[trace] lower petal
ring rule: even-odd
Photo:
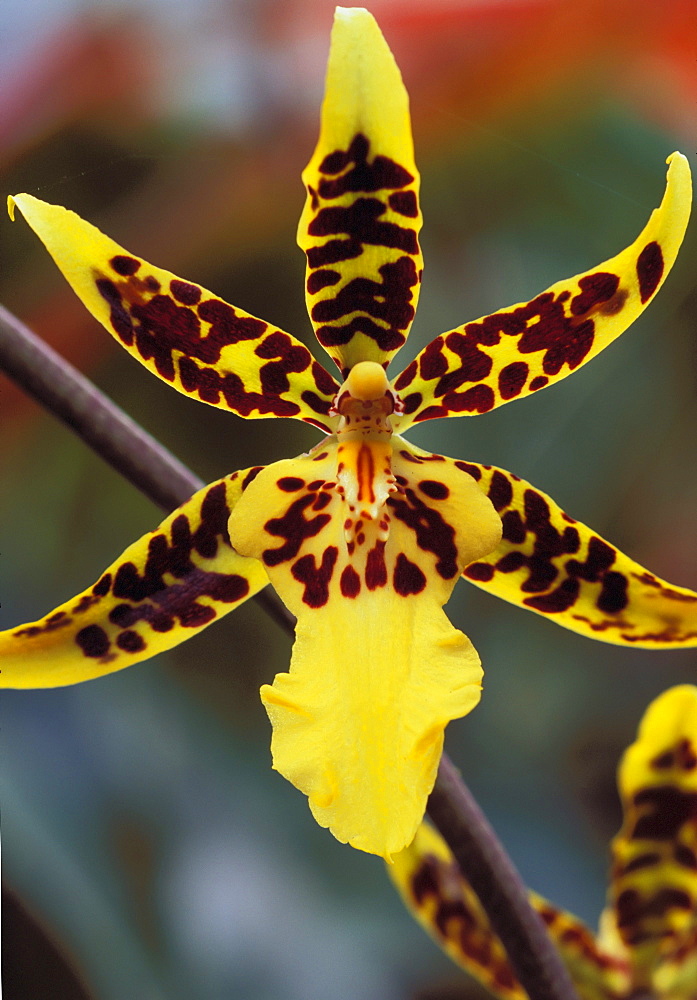
[[[257,469],[238,472],[205,487],[168,516],[159,527],[128,547],[91,588],[60,606],[39,621],[0,632],[0,686],[15,688],[53,687],[74,684],[120,670],[176,646],[262,589],[269,581],[263,566],[256,560],[240,556],[230,545],[227,527],[230,511]]]
[[[388,858],[411,841],[424,812],[442,750],[443,730],[450,720],[467,714],[479,700],[482,674],[479,659],[468,639],[451,625],[442,609],[464,564],[493,547],[500,536],[500,520],[471,477],[450,460],[422,452],[397,440],[391,457],[396,489],[373,522],[364,510],[358,522],[351,521],[349,504],[337,490],[337,448],[321,446],[309,455],[271,465],[252,484],[230,519],[230,536],[236,548],[263,561],[274,587],[298,620],[290,672],[278,675],[273,685],[262,688],[262,698],[272,721],[274,767],[307,795],[314,817],[341,841]]]
[[[505,600],[542,615],[571,630],[604,642],[648,648],[697,647],[697,593],[658,578],[587,527],[562,511],[550,497],[509,472],[489,466],[461,463],[477,480],[502,517],[503,537],[499,546],[487,558],[470,564],[463,575],[471,582]]]

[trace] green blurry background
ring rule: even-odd
[[[478,995],[403,912],[378,860],[340,845],[313,822],[303,797],[270,769],[269,728],[257,688],[289,663],[289,642],[252,602],[169,655],[74,689],[3,693],[0,705],[0,779],[6,906],[5,986],[7,999],[55,997],[289,1000],[439,998]],[[131,249],[312,342],[302,294],[304,266],[294,233],[303,198],[299,175],[314,145],[333,4],[322,0],[42,0],[5,0],[0,11],[0,167],[4,192],[24,190],[75,209]],[[694,161],[697,23],[689,0],[664,3],[379,0],[371,5],[396,55],[411,94],[417,156],[423,179],[425,281],[417,320],[395,372],[436,334],[494,309],[527,299],[558,279],[593,266],[633,240],[662,196],[666,155],[678,147]],[[608,840],[619,824],[613,771],[649,699],[670,684],[697,678],[696,652],[654,653],[593,643],[459,583],[447,611],[470,636],[485,663],[485,696],[473,715],[450,726],[446,744],[530,885],[594,924],[603,903]],[[667,284],[646,314],[614,347],[562,384],[481,418],[432,422],[414,431],[415,442],[453,456],[500,465],[529,480],[653,571],[678,584],[697,587],[697,348],[697,228],[694,224]],[[58,424],[0,377],[1,627],[36,618],[91,583],[126,545],[159,522],[161,514]],[[120,351],[78,303],[27,226],[0,223],[0,298],[205,479],[307,450],[316,440],[311,429],[294,421],[244,421],[173,393]]]

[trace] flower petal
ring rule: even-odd
[[[298,229],[298,243],[307,255],[306,285],[308,309],[319,340],[345,375],[356,362],[369,359],[385,365],[405,342],[417,304],[423,264],[418,239],[422,221],[418,200],[419,177],[414,161],[408,98],[398,67],[372,15],[363,8],[337,8],[332,35],[318,145],[302,176],[308,196]]]
[[[464,877],[444,840],[429,824],[420,825],[413,843],[396,856],[388,871],[409,911],[451,958],[501,1000],[524,1000],[527,996],[510,966],[504,949],[478,899]],[[540,914],[567,967],[582,1000],[609,1000],[627,993],[630,984],[626,965],[602,952],[588,928],[575,917],[554,907],[541,897],[530,892],[530,903]]]
[[[636,741],[626,750],[619,769],[619,788],[624,814],[623,826],[613,841],[613,866],[607,918],[612,918],[609,928],[617,930],[632,959],[635,990],[661,996],[675,995],[667,981],[690,957],[694,966],[697,925],[697,688],[684,684],[664,692],[649,707],[641,723]],[[662,980],[661,993],[656,990],[659,971]],[[695,981],[685,996],[695,996]]]
[[[54,610],[40,621],[0,632],[0,686],[19,688],[52,687],[76,683],[116,671],[174,647],[255,594],[269,582],[259,561],[241,556],[230,545],[227,527],[230,510],[260,468],[237,472],[202,489],[165,519],[160,526],[132,545],[105,571],[94,586]]]
[[[446,722],[470,712],[480,697],[481,667],[469,639],[451,626],[442,609],[463,566],[498,543],[501,522],[473,480],[450,460],[423,452],[396,438],[391,462],[397,485],[376,517],[350,507],[337,487],[338,445],[321,445],[312,454],[270,465],[251,485],[230,519],[230,536],[237,549],[262,561],[276,590],[298,620],[290,672],[277,675],[273,685],[262,688],[262,696],[274,728],[272,747],[275,768],[307,795],[315,818],[341,841],[387,858],[410,842],[423,815],[441,753]]]
[[[132,255],[73,212],[43,202],[26,193],[7,200],[12,217],[16,205],[42,241],[84,305],[127,351],[155,374],[185,395],[247,417],[283,416],[300,418],[327,431],[333,426],[328,412],[338,386],[303,344],[285,332],[230,305],[199,286],[183,280]]]
[[[675,261],[689,218],[691,202],[691,182],[689,164],[681,153],[670,155],[666,190],[660,207],[653,212],[644,230],[628,248],[590,271],[554,285],[527,304],[519,304],[450,331],[434,339],[393,383],[405,405],[405,415],[396,426],[400,433],[413,423],[433,418],[482,413],[561,380],[608,346],[642,313],[660,287]]]
[[[492,555],[467,567],[464,574],[469,581],[505,600],[545,616],[571,630],[604,642],[648,648],[668,648],[697,646],[697,593],[661,580],[560,509],[550,497],[508,472],[489,466],[461,463],[478,481],[502,517],[503,539]]]

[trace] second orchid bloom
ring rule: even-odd
[[[652,300],[675,260],[689,216],[691,193],[688,161],[672,154],[664,198],[633,245],[585,274],[557,283],[531,301],[457,327],[435,338],[403,372],[389,382],[385,368],[407,339],[421,284],[419,177],[414,163],[408,101],[398,68],[371,14],[360,8],[338,8],[332,37],[319,142],[303,177],[308,196],[297,236],[307,258],[306,295],[317,339],[339,368],[341,387],[298,339],[125,250],[73,213],[25,194],[10,199],[44,243],[86,307],[135,358],[181,393],[247,418],[292,417],[307,421],[325,435],[308,455],[236,472],[208,486],[127,550],[85,591],[38,621],[0,633],[1,683],[16,687],[46,687],[80,682],[129,666],[183,641],[271,583],[298,621],[290,669],[260,691],[273,726],[273,766],[305,793],[316,820],[342,841],[389,859],[413,839],[434,781],[447,723],[468,713],[479,701],[482,669],[468,637],[452,626],[442,610],[460,574],[484,589],[592,638],[644,647],[697,646],[697,593],[666,584],[559,509],[550,498],[507,471],[425,452],[401,436],[414,424],[428,419],[481,413],[554,384],[591,359],[623,332]]]

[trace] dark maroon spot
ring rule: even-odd
[[[471,388],[462,393],[455,392],[446,394],[443,398],[443,405],[452,412],[473,412],[482,413],[487,412],[495,406],[495,396],[493,391],[488,385],[479,385]]]
[[[521,568],[525,563],[525,557],[520,551],[511,551],[496,562],[496,569],[504,573],[509,573],[514,572]]]
[[[387,571],[384,554],[385,542],[379,542],[368,552],[366,560],[365,579],[366,585],[370,591],[386,585],[387,581]]]
[[[104,629],[97,625],[90,625],[80,630],[75,637],[76,642],[86,657],[98,659],[104,656],[108,653],[110,645],[110,641]]]
[[[408,415],[416,411],[422,403],[423,399],[422,394],[418,392],[415,392],[410,394],[403,399],[403,412]]]
[[[172,279],[170,283],[170,290],[173,296],[180,302],[189,306],[195,305],[200,301],[202,292],[198,286],[178,279]]]
[[[532,392],[537,391],[544,387],[548,384],[549,380],[546,376],[536,376],[531,382],[529,387]]]
[[[519,545],[524,543],[527,535],[527,531],[523,522],[520,512],[517,510],[512,510],[504,513],[502,517],[502,535],[503,539],[513,544]]]
[[[498,470],[494,472],[488,491],[488,496],[497,512],[499,512],[510,505],[513,499],[513,488],[507,477]]]
[[[572,298],[570,304],[570,310],[573,316],[584,316],[602,304],[614,298],[619,286],[619,276],[606,272],[597,272],[580,278],[579,285],[581,292]]]
[[[304,541],[317,535],[331,519],[329,514],[320,513],[308,520],[304,516],[304,511],[316,501],[315,494],[305,494],[294,501],[282,517],[272,518],[263,527],[270,535],[282,537],[284,541],[283,545],[275,549],[267,549],[262,552],[262,559],[267,566],[275,566],[296,557]]]
[[[448,366],[447,360],[443,351],[444,338],[439,336],[432,341],[421,353],[418,359],[419,363],[419,373],[424,380],[428,380],[440,378],[447,372]]]
[[[664,262],[660,245],[656,241],[652,241],[642,250],[638,258],[636,266],[640,292],[641,302],[645,303],[655,292],[661,280],[664,270]]]
[[[139,269],[141,265],[140,261],[130,256],[122,255],[117,255],[110,259],[110,264],[113,270],[118,274],[125,277],[134,275]]]
[[[397,378],[394,384],[395,390],[399,392],[410,385],[417,373],[418,368],[418,364],[416,360],[413,360],[402,372]]]
[[[660,855],[654,852],[638,855],[634,858],[621,870],[621,874],[625,875],[638,870],[656,865],[660,860]]]
[[[649,806],[649,811],[639,816],[631,834],[632,839],[651,839],[666,841],[675,839],[683,825],[697,816],[697,793],[684,791],[672,785],[662,785],[642,789],[634,796],[634,804],[638,807]]]
[[[130,630],[119,633],[116,639],[116,645],[125,652],[132,653],[136,653],[141,651],[145,648],[146,644],[143,638],[137,632]]]
[[[682,844],[678,844],[675,849],[675,857],[677,862],[682,866],[692,870],[697,869],[697,857],[694,851],[686,845]]]
[[[277,486],[282,490],[286,492],[297,492],[305,486],[305,481],[298,477],[283,477],[277,481]]]
[[[351,598],[357,597],[361,588],[361,583],[360,578],[353,566],[349,565],[344,568],[341,575],[340,582],[341,593],[344,597]]]
[[[601,592],[596,603],[599,610],[609,614],[615,614],[624,609],[629,602],[627,591],[628,581],[624,575],[615,571],[607,571],[603,578]]]
[[[482,476],[482,470],[476,465],[458,460],[454,463],[457,468],[466,473],[479,482]]]
[[[396,517],[414,532],[419,549],[433,553],[436,557],[436,570],[445,579],[450,579],[458,574],[457,549],[455,542],[455,529],[447,523],[439,512],[423,503],[413,490],[407,488],[404,498],[390,497],[387,502]]]
[[[414,218],[418,217],[418,205],[416,195],[413,190],[397,192],[390,195],[388,199],[388,203],[391,209],[398,213],[407,217]]]
[[[329,601],[329,587],[338,555],[338,548],[334,546],[328,546],[323,553],[319,567],[316,564],[314,555],[310,554],[303,556],[295,562],[292,568],[292,575],[299,582],[304,584],[303,602],[310,607],[317,608],[324,606]]]
[[[529,372],[529,368],[526,362],[513,362],[500,371],[498,378],[499,391],[502,399],[507,400],[514,398],[519,395],[525,385]]]
[[[393,578],[393,585],[396,592],[402,596],[408,596],[420,593],[426,588],[426,578],[420,567],[409,560],[403,553],[399,553],[395,566]]]
[[[308,275],[306,286],[309,294],[315,294],[324,288],[340,282],[341,276],[339,272],[331,269],[320,269]]]
[[[418,483],[418,488],[424,493],[432,499],[437,500],[444,500],[448,498],[450,493],[449,489],[444,483],[433,480],[423,480]]]
[[[382,155],[374,156],[372,162],[368,161],[370,142],[364,134],[358,132],[353,138],[347,150],[336,150],[325,157],[319,167],[320,173],[327,175],[320,180],[318,191],[321,198],[332,199],[340,197],[349,192],[374,192],[384,189],[400,189],[409,185],[415,179],[407,170],[395,161]]]
[[[94,595],[99,597],[104,596],[108,593],[111,586],[112,578],[111,573],[105,573],[100,579],[92,588],[92,592]]]
[[[242,492],[244,492],[247,488],[254,480],[259,473],[263,470],[264,466],[259,466],[250,468],[241,485]]]
[[[556,614],[565,612],[574,604],[577,599],[580,587],[578,580],[568,578],[547,594],[524,599],[524,605],[544,614]],[[522,589],[526,589],[525,583]]]

